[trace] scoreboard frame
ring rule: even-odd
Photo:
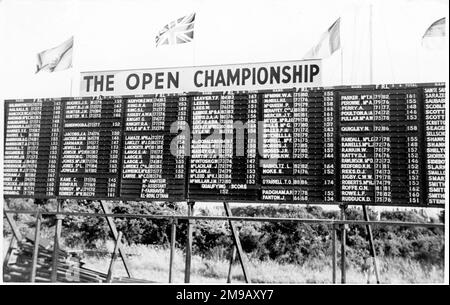
[[[422,83],[400,84],[344,86],[293,88],[270,90],[240,91],[232,91],[233,94],[258,94],[258,121],[261,121],[262,111],[262,94],[278,92],[298,92],[303,90],[314,91],[332,90],[334,97],[334,118],[335,125],[334,136],[334,163],[335,169],[334,178],[336,182],[335,189],[336,199],[341,198],[341,143],[342,134],[341,130],[340,105],[338,97],[344,91],[365,91],[372,92],[376,90],[401,90],[416,89],[422,94],[418,97],[419,109],[418,116],[419,128],[418,133],[421,144],[425,142],[425,108],[423,88],[432,87],[445,87],[445,83]],[[371,202],[367,203],[344,201],[316,201],[306,202],[298,201],[256,200],[231,200],[225,196],[221,199],[216,196],[206,197],[192,197],[189,183],[191,155],[185,157],[184,198],[170,199],[158,199],[128,198],[123,196],[111,197],[95,197],[96,200],[112,200],[162,202],[221,202],[240,203],[283,204],[345,205],[390,206],[394,206],[425,208],[444,208],[445,204],[427,204],[424,199],[427,198],[427,184],[428,180],[426,166],[426,144],[422,144],[419,152],[420,158],[420,195],[422,199],[419,204],[408,204],[392,202]],[[122,99],[122,105],[125,106],[128,99],[186,96],[188,101],[187,116],[187,123],[192,127],[192,97],[200,95],[216,94],[223,95],[228,91],[220,91],[200,92],[186,92],[162,94],[130,95],[101,96],[22,99],[13,99],[5,100],[4,107],[4,143],[6,143],[7,129],[7,120],[9,113],[9,104],[18,102],[57,101],[65,104],[69,101],[80,100],[93,100],[97,99],[108,100]],[[4,198],[66,199],[92,199],[92,197],[70,196],[59,196],[59,189],[59,184],[62,165],[64,125],[66,107],[62,107],[61,114],[61,122],[59,126],[59,137],[58,141],[59,147],[57,159],[57,170],[55,174],[55,189],[58,195],[52,196],[18,195],[4,195]],[[117,189],[120,193],[121,186],[125,140],[125,115],[126,107],[122,107],[121,128],[121,136],[119,148],[117,176],[118,180]],[[261,171],[260,166],[256,166],[256,180],[260,181]],[[192,132],[190,138],[190,149],[192,149]],[[261,187],[261,182],[257,186]]]

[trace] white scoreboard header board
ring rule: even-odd
[[[272,90],[277,89],[312,87],[321,87],[321,60],[305,60],[303,61],[292,61],[244,64],[190,67],[107,71],[82,72],[80,83],[80,96],[113,95],[167,94],[165,93],[228,91]]]

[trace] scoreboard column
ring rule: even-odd
[[[81,197],[114,198],[118,196],[119,160],[120,145],[122,129],[122,118],[123,100],[119,97],[112,99],[76,99],[66,101],[63,128],[61,164],[59,187],[59,197]]]
[[[232,117],[229,122],[234,124],[231,134],[233,135],[232,157],[231,183],[228,189],[227,197],[231,200],[246,200],[254,201],[257,197],[257,162],[258,158],[257,153],[257,137],[258,95],[255,93],[236,93],[234,96],[234,109]]]
[[[305,202],[336,202],[335,186],[336,184],[335,177],[335,149],[334,136],[336,128],[335,117],[335,100],[333,90],[313,89],[302,89],[294,93],[294,101],[293,105],[294,119],[293,140],[294,144],[293,157],[294,193],[294,201]]]
[[[192,97],[191,107],[192,115],[192,123],[191,130],[192,134],[189,179],[189,198],[197,199],[203,197],[212,199],[220,195],[220,189],[225,186],[219,184],[219,149],[222,144],[222,134],[220,131],[221,126],[219,125],[220,113],[220,94],[211,95],[206,94]]]
[[[52,100],[44,100],[42,103],[42,109],[39,146],[39,158],[37,164],[36,185],[35,196],[40,197],[54,197],[57,193],[58,165],[60,133],[60,130],[62,118],[62,102],[59,98]]]
[[[293,138],[293,124],[294,120],[293,103],[293,98],[294,92],[290,90],[291,91],[267,93],[262,94],[262,116],[263,124],[262,135],[259,136],[262,142],[260,154],[262,154],[260,165],[261,173],[260,177],[261,183],[260,200],[264,201],[287,202],[292,202],[293,198],[294,190],[293,186],[294,182],[293,173],[293,151],[294,147]],[[296,141],[297,149],[304,148]]]
[[[192,138],[189,177],[189,199],[221,200],[255,200],[257,192],[256,176],[257,144],[256,134],[257,130],[257,116],[258,98],[256,93],[240,93],[226,92],[222,93],[206,94],[193,96],[191,105],[192,119]]]
[[[358,202],[367,203],[374,202],[374,174],[375,168],[374,164],[373,125],[374,116],[373,109],[373,100],[372,96],[357,94],[353,94],[349,92],[340,95],[341,143],[341,194],[343,202]]]
[[[156,201],[169,200],[183,200],[185,196],[186,147],[188,139],[182,134],[176,138],[177,134],[170,131],[173,123],[176,130],[185,128],[184,124],[187,118],[187,100],[185,96],[150,96],[152,97],[132,98],[126,100],[126,109],[121,187],[120,196],[125,199],[147,199]]]
[[[39,138],[41,118],[42,103],[40,100],[30,101],[24,102],[11,102],[7,103],[5,108],[7,114],[6,125],[4,160],[4,195],[16,195],[33,196],[35,193],[35,182],[38,152]]]
[[[445,123],[445,89],[444,84],[437,84],[433,86],[423,88],[424,106],[426,154],[427,156],[426,162],[427,191],[427,204],[445,204]]]
[[[408,89],[386,87],[378,90],[341,92],[339,101],[340,105],[341,141],[341,187],[342,201],[355,203],[370,204],[419,205],[423,199],[423,193],[420,188],[421,180],[420,165],[421,155],[419,146],[420,142],[420,107],[419,90],[414,88]]]
[[[11,196],[31,196],[37,198],[51,197],[56,195],[57,164],[58,152],[59,132],[61,117],[61,100],[36,99],[38,100],[32,100],[12,102],[7,102],[5,108],[7,115],[6,123],[4,161],[4,194]]]
[[[263,94],[262,108],[264,127],[262,131],[263,153],[261,164],[261,200],[265,201],[301,203],[324,202],[332,203],[336,201],[336,157],[335,134],[336,130],[335,113],[335,99],[333,90],[325,90],[321,88],[300,89],[294,92],[290,91]]]

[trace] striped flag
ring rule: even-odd
[[[50,72],[59,71],[67,69],[72,67],[72,58],[74,38],[72,37],[58,46],[41,52],[37,54],[37,68],[36,73],[43,71]]]
[[[194,37],[194,29],[195,13],[182,17],[165,25],[156,37],[156,46],[167,45],[179,44],[191,42]]]
[[[312,48],[307,52],[303,59],[310,59],[323,58],[329,56],[335,52],[336,50],[340,48],[340,18],[338,18],[330,27],[325,33],[323,33],[318,43]]]
[[[445,43],[445,25],[446,21],[445,18],[442,18],[436,21],[427,29],[422,38],[422,46],[429,49],[439,49],[444,47]]]

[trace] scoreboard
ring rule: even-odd
[[[445,198],[445,86],[441,83],[290,89],[282,90],[209,92],[158,95],[87,97],[5,101],[4,166],[4,197],[61,198],[84,198],[163,201],[216,201],[329,204],[342,202],[351,204],[415,206],[443,206]]]

